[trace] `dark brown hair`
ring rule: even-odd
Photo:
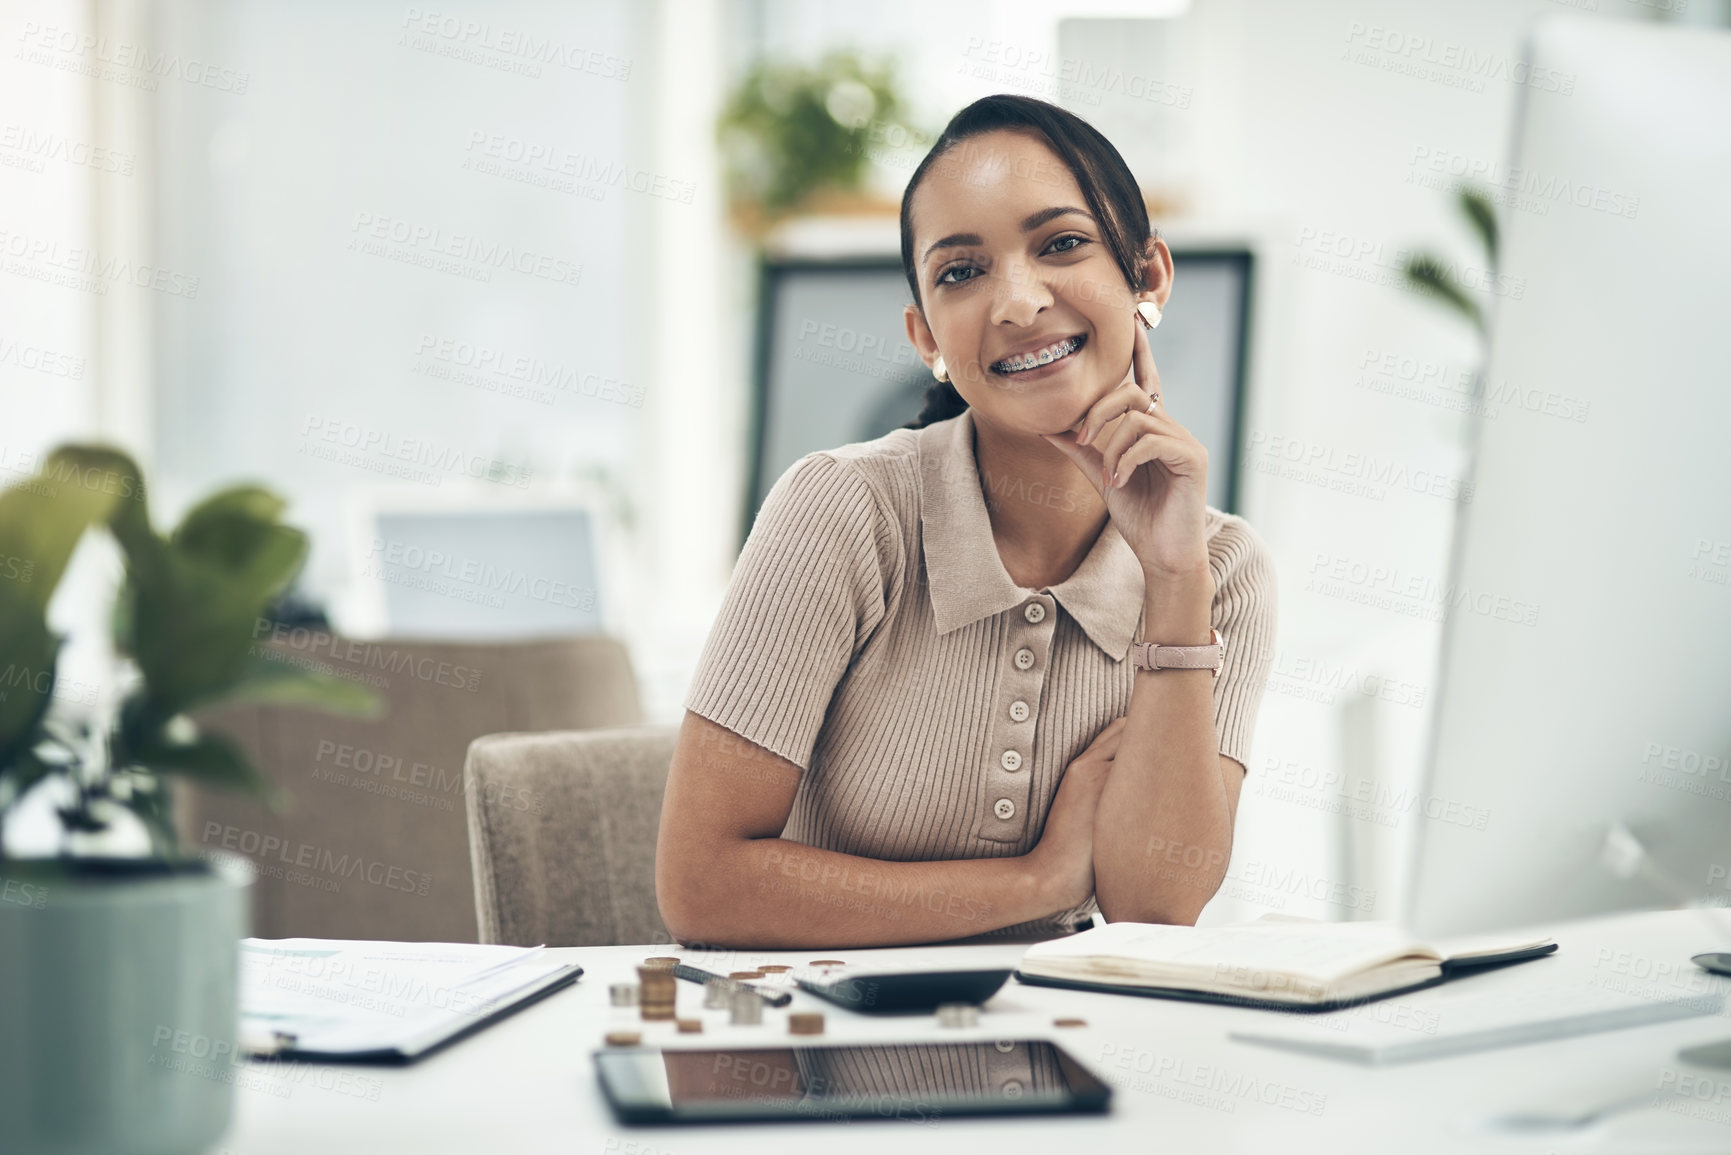
[[[1075,179],[1128,286],[1134,289],[1145,286],[1145,244],[1152,231],[1140,189],[1118,150],[1097,130],[1077,115],[1047,102],[1017,95],[995,94],[973,102],[954,116],[910,178],[900,205],[901,258],[915,305],[923,309],[915,260],[911,208],[912,196],[929,168],[958,144],[997,129],[1023,131],[1039,137],[1063,160]],[[961,414],[968,405],[951,383],[934,381],[927,391],[921,414],[902,428],[916,429]]]

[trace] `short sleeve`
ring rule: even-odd
[[[806,455],[787,469],[768,493],[738,559],[719,612],[699,661],[684,707],[807,769],[834,691],[858,651],[884,618],[897,547],[889,522],[871,486],[851,465],[822,452]]]
[[[1276,611],[1276,579],[1270,552],[1250,524],[1237,515],[1223,514],[1223,525],[1209,542],[1210,566],[1217,586],[1210,619],[1225,643],[1225,663],[1213,691],[1216,726],[1221,752],[1249,768],[1254,728],[1275,655]]]

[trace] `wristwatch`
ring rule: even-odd
[[[1224,641],[1218,629],[1211,629],[1211,644],[1195,646],[1176,646],[1143,641],[1132,643],[1129,649],[1129,656],[1135,667],[1152,671],[1167,669],[1211,669],[1213,678],[1218,678],[1224,663]]]

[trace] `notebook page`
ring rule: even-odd
[[[1024,954],[1023,969],[1068,977],[1104,971],[1141,976],[1168,974],[1175,968],[1191,976],[1205,979],[1219,977],[1224,985],[1239,985],[1256,974],[1289,974],[1327,984],[1390,960],[1413,954],[1432,958],[1431,952],[1416,946],[1408,934],[1387,923],[1342,923],[1313,925],[1261,923],[1205,928],[1119,922],[1032,947]]]

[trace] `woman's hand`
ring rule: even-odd
[[[1041,435],[1071,459],[1105,499],[1110,518],[1150,576],[1190,574],[1208,568],[1208,555],[1204,527],[1208,460],[1207,449],[1167,413],[1146,330],[1138,322],[1130,369],[1124,381],[1094,404],[1078,425],[1059,435]],[[1150,398],[1160,401],[1149,413]]]
[[[1097,806],[1119,745],[1126,718],[1121,716],[1107,725],[1081,754],[1066,767],[1050,808],[1039,843],[1026,856],[1043,883],[1049,887],[1054,912],[1079,906],[1094,894],[1093,835]]]

